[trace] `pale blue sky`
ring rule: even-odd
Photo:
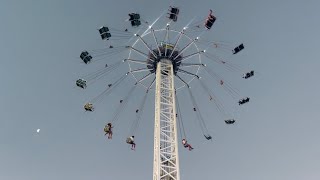
[[[0,47],[1,51],[0,72],[2,79],[0,90],[0,180],[65,180],[111,179],[122,180],[130,178],[147,180],[152,178],[153,119],[152,110],[153,95],[148,98],[149,104],[140,129],[135,153],[123,142],[128,133],[128,126],[116,128],[113,141],[107,141],[102,132],[104,123],[110,119],[115,109],[113,104],[125,95],[122,91],[115,92],[111,98],[106,98],[94,113],[84,113],[82,107],[84,102],[96,95],[105,84],[98,84],[97,89],[89,88],[84,91],[75,87],[75,80],[84,72],[95,70],[95,66],[85,66],[79,59],[80,52],[85,49],[97,49],[104,46],[96,29],[103,25],[122,27],[129,12],[136,11],[151,22],[170,6],[170,0],[120,0],[116,1],[106,0],[54,0],[3,0],[0,7]],[[206,16],[209,8],[213,9],[218,18],[212,31],[204,37],[238,43],[244,42],[246,49],[237,56],[231,56],[232,60],[257,71],[258,75],[250,81],[243,81],[240,77],[234,78],[226,72],[226,76],[235,82],[244,95],[252,97],[252,101],[242,110],[236,125],[227,127],[217,115],[210,113],[208,103],[201,103],[208,126],[214,137],[213,142],[206,142],[199,132],[199,128],[193,128],[193,113],[184,115],[190,137],[195,148],[193,153],[179,147],[180,156],[181,178],[185,180],[201,179],[206,180],[218,179],[259,180],[318,180],[320,176],[319,111],[320,107],[319,62],[318,48],[320,27],[318,21],[320,3],[315,0],[304,1],[300,0],[265,1],[233,0],[218,1],[214,0],[184,1],[180,0],[175,2],[181,9],[181,21],[186,24],[192,16]],[[123,114],[121,118],[123,122],[130,122],[132,114]],[[40,127],[41,133],[35,133]],[[186,105],[181,108],[186,112],[183,108],[190,108]],[[135,106],[133,101],[130,106]]]

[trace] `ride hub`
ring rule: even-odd
[[[169,43],[163,42],[161,42],[157,49],[153,49],[152,51],[154,52],[149,52],[148,58],[147,61],[147,68],[150,69],[151,74],[156,72],[158,62],[159,62],[164,59],[171,61],[171,62],[173,66],[173,71],[175,75],[179,69],[180,63],[181,65],[182,55],[178,49],[174,47],[174,45]]]

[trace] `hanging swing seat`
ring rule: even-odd
[[[176,22],[178,17],[179,11],[180,10],[176,7],[171,7],[171,10],[170,8],[168,15],[169,13],[169,19],[174,20],[172,21]]]
[[[207,140],[211,140],[212,138],[212,136],[208,135],[204,135],[204,136]]]
[[[76,85],[79,87],[84,88],[82,89],[86,88],[86,81],[82,79],[78,79],[76,82]]]
[[[239,52],[244,49],[244,45],[242,44],[240,44],[240,45],[234,48],[234,50],[232,50],[233,54],[237,54]]]
[[[86,64],[91,61],[92,57],[87,51],[83,51],[80,55],[80,57],[83,61],[85,64]]]
[[[129,20],[130,21],[132,26],[134,27],[135,25],[137,27],[141,25],[140,16],[140,14],[136,13],[130,13],[129,16],[130,17]]]
[[[109,28],[108,27],[104,27],[104,26],[100,28],[99,31],[100,35],[102,39],[102,40],[106,40],[104,39],[109,40],[110,36],[111,38],[111,33],[109,32]]]
[[[225,123],[228,124],[234,124],[235,122],[235,120],[233,119],[232,119],[225,120]]]

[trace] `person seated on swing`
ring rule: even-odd
[[[134,141],[134,136],[130,136],[132,137],[128,137],[126,141],[128,144],[131,144],[131,150],[135,150],[135,147],[136,145]]]
[[[212,26],[216,19],[216,18],[214,15],[213,17],[213,13],[211,9],[210,8],[210,12],[205,22],[205,26],[207,29],[211,29]]]
[[[215,17],[213,15],[213,11],[211,9],[209,10],[210,12],[208,16],[208,19],[211,21],[215,19]]]
[[[108,123],[105,127],[104,129],[105,133],[106,136],[108,133],[108,139],[112,139],[113,131],[112,133],[112,128],[113,128],[111,123]]]
[[[188,144],[186,139],[184,139],[183,138],[182,143],[184,147],[189,149],[190,152],[193,148],[190,144]]]
[[[94,110],[93,105],[92,103],[87,103],[84,105],[84,109],[87,111],[93,111]]]

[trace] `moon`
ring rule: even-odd
[[[40,131],[40,129],[37,129],[37,133],[41,132]]]

